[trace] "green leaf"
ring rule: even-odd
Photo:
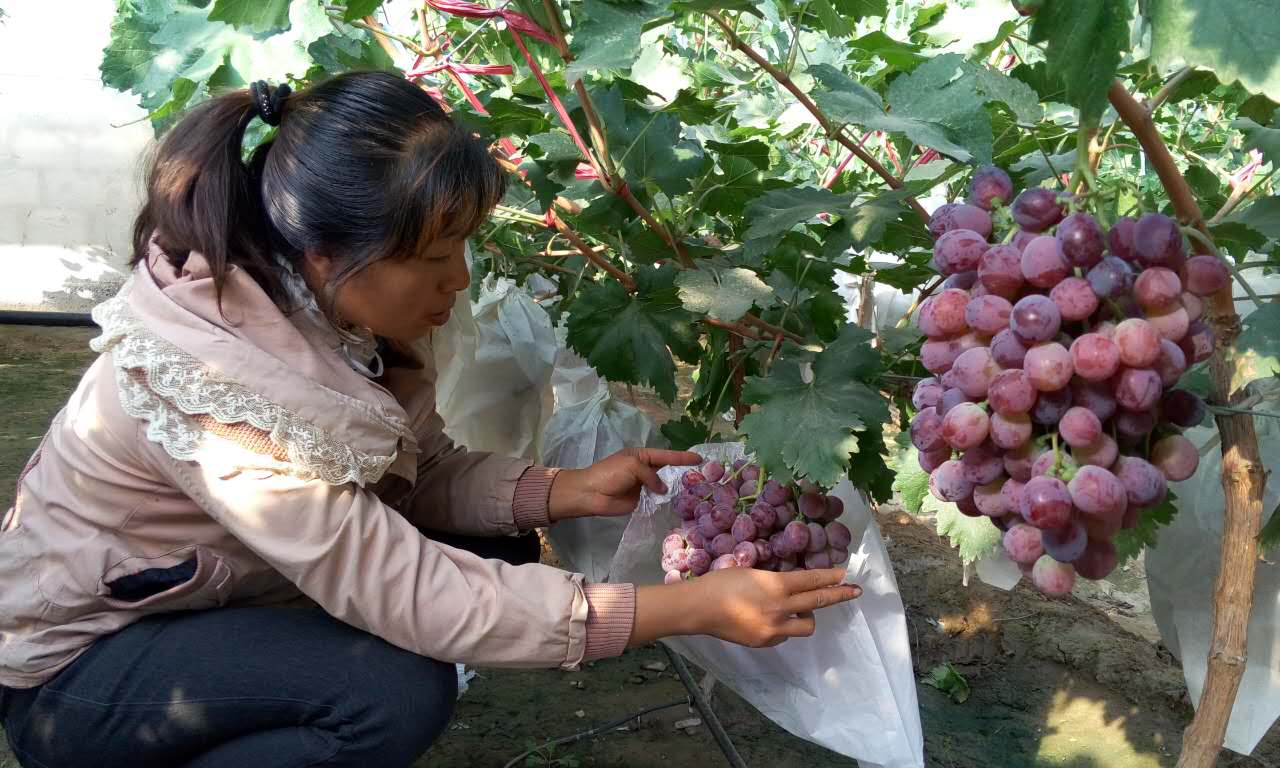
[[[565,84],[571,86],[586,74],[601,70],[629,70],[639,54],[642,30],[645,24],[665,14],[665,4],[641,0],[616,2],[605,0],[583,0],[575,14],[575,24],[570,48],[576,59],[564,69]]]
[[[864,51],[880,58],[893,67],[907,72],[928,59],[920,53],[920,46],[896,40],[881,30],[875,30],[850,42],[849,47],[854,50]]]
[[[891,191],[857,206],[845,214],[824,241],[824,257],[829,259],[836,258],[850,248],[856,253],[863,253],[877,246],[881,241],[889,224],[898,219],[909,210],[902,200],[907,196],[905,192]]]
[[[346,4],[346,9],[343,15],[344,20],[350,22],[373,14],[382,5],[382,0],[349,0]]]
[[[140,83],[145,78],[159,50],[150,43],[151,38],[160,28],[169,12],[161,3],[145,0],[121,0],[117,5],[116,13],[111,26],[110,41],[104,51],[100,68],[102,80],[105,85],[122,91],[137,90]]]
[[[1247,118],[1240,118],[1232,122],[1231,127],[1244,133],[1243,151],[1260,150],[1266,159],[1273,164],[1280,162],[1280,127],[1267,127]]]
[[[543,154],[541,159],[553,163],[558,163],[581,160],[582,156],[577,146],[566,131],[557,129],[547,132],[533,134],[527,137],[528,144],[537,147]]]
[[[753,139],[747,141],[732,143],[721,142],[712,140],[705,143],[706,148],[720,155],[745,159],[761,170],[768,170],[771,164],[770,157],[771,151],[769,145],[759,140]]]
[[[875,278],[877,282],[896,288],[902,291],[910,291],[919,287],[937,274],[930,262],[931,254],[914,254],[907,256],[903,264],[875,270]]]
[[[637,292],[632,296],[616,281],[610,280],[585,288],[574,302],[568,321],[568,343],[606,379],[652,386],[663,400],[669,403],[676,397],[675,368],[672,353],[689,363],[696,361],[700,355],[699,334],[694,324],[696,317],[681,306],[674,282],[677,269],[669,264],[659,269],[641,266],[635,273]]]
[[[741,268],[719,270],[711,266],[701,269],[683,271],[676,279],[680,297],[686,309],[724,321],[737,321],[756,303],[763,305],[773,296],[773,290],[752,270]]]
[[[1243,386],[1251,381],[1272,376],[1280,373],[1280,304],[1267,303],[1246,315],[1241,322],[1242,330],[1233,347],[1235,369],[1232,382],[1233,389]]]
[[[1270,513],[1270,518],[1258,534],[1258,545],[1263,552],[1280,547],[1280,506]]]
[[[953,547],[956,547],[963,563],[972,563],[999,547],[1002,540],[1002,533],[987,516],[970,517],[962,513],[954,503],[943,503],[930,494],[923,499],[922,511],[935,513],[935,522],[938,534],[947,537]]]
[[[888,501],[893,497],[893,474],[886,464],[884,454],[885,450],[881,425],[872,425],[866,431],[859,433],[859,450],[850,456],[849,479],[854,486],[863,490],[875,501],[881,503]]]
[[[1280,196],[1262,197],[1243,210],[1236,210],[1227,220],[1241,222],[1267,238],[1280,239]]]
[[[878,370],[879,358],[869,343],[871,334],[856,326],[845,326],[838,340],[816,356],[810,370],[803,362],[784,356],[774,364],[767,377],[749,377],[743,391],[743,402],[761,406],[743,420],[739,431],[746,436],[748,447],[768,470],[806,477],[825,487],[833,486],[850,469],[849,455],[860,450],[858,431],[889,421],[890,415],[886,402],[875,389],[851,377],[872,366]],[[875,360],[866,361],[868,353]]]
[[[970,689],[966,680],[949,661],[932,668],[927,676],[922,682],[949,696],[957,704],[962,704],[969,699]]]
[[[1119,565],[1140,554],[1144,548],[1158,546],[1158,529],[1171,523],[1177,511],[1173,502],[1176,498],[1171,490],[1165,500],[1158,505],[1142,509],[1138,523],[1132,528],[1121,530],[1113,539]]]
[[[251,31],[259,34],[273,32],[288,28],[290,0],[214,0],[213,6],[207,18],[211,21],[221,21],[230,24],[238,29],[247,27]]]
[[[1167,69],[1183,64],[1209,68],[1223,84],[1238,81],[1249,91],[1261,93],[1280,101],[1280,61],[1275,52],[1276,39],[1280,39],[1280,18],[1273,3],[1263,0],[1147,0],[1144,11],[1151,28],[1151,58],[1156,67]]]
[[[797,224],[810,220],[820,213],[843,213],[856,199],[850,195],[837,195],[826,189],[809,187],[794,187],[770,191],[747,206],[745,216],[751,223],[744,235],[745,240],[759,240],[778,237]]]
[[[308,51],[317,64],[330,74],[336,74],[353,71],[390,70],[395,69],[394,62],[382,47],[378,45],[371,34],[362,34],[350,35],[339,32],[333,32],[322,37],[308,46]]]
[[[1254,226],[1229,216],[1228,220],[1209,228],[1210,233],[1219,250],[1237,257],[1237,260],[1243,260],[1250,250],[1257,251],[1262,250],[1268,240],[1267,236]],[[1258,226],[1274,226],[1274,222],[1269,225],[1265,222],[1260,222]]]
[[[674,450],[686,450],[690,447],[708,442],[710,435],[710,430],[706,424],[694,420],[687,415],[676,421],[668,421],[661,426],[660,430],[670,443],[670,448]]]
[[[1033,17],[1031,41],[1046,43],[1046,67],[1060,74],[1065,85],[1067,101],[1080,110],[1082,124],[1096,124],[1108,102],[1107,92],[1115,78],[1117,69],[1129,43],[1129,27],[1133,3],[1129,0],[1046,0]]]
[[[902,495],[904,507],[914,515],[920,515],[925,498],[929,496],[929,474],[919,466],[917,449],[912,445],[894,465],[895,474],[893,482],[893,489]]]
[[[884,329],[879,332],[880,348],[882,352],[890,357],[895,357],[924,340],[924,334],[913,323],[902,328],[892,327]]]
[[[621,163],[626,170],[627,182],[635,186],[653,185],[669,196],[674,196],[688,191],[694,178],[700,175],[707,159],[702,147],[694,140],[680,139],[680,120],[674,116],[667,114],[656,114],[647,128],[641,132],[622,157]]]

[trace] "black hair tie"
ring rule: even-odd
[[[290,85],[282,84],[273,90],[265,81],[260,80],[250,84],[250,91],[255,113],[266,124],[272,126],[279,126],[281,119],[283,102],[291,93]]]

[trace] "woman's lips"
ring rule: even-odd
[[[448,322],[452,310],[446,310],[444,311],[427,316],[430,323],[436,326],[442,326]]]

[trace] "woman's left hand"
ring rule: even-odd
[[[657,469],[667,465],[690,466],[703,463],[703,457],[692,452],[638,448],[620,451],[584,469],[559,471],[551,488],[548,513],[552,521],[576,517],[597,516],[619,516],[629,514],[634,510],[643,486],[656,493],[665,493],[667,489],[657,475]]]

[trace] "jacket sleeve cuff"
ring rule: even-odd
[[[630,639],[633,629],[636,597],[634,584],[588,584],[583,587],[588,606],[584,660],[588,661],[621,655]]]
[[[520,477],[515,487],[512,507],[514,522],[519,531],[523,532],[550,525],[549,510],[549,495],[558,469],[536,466],[530,466]]]

